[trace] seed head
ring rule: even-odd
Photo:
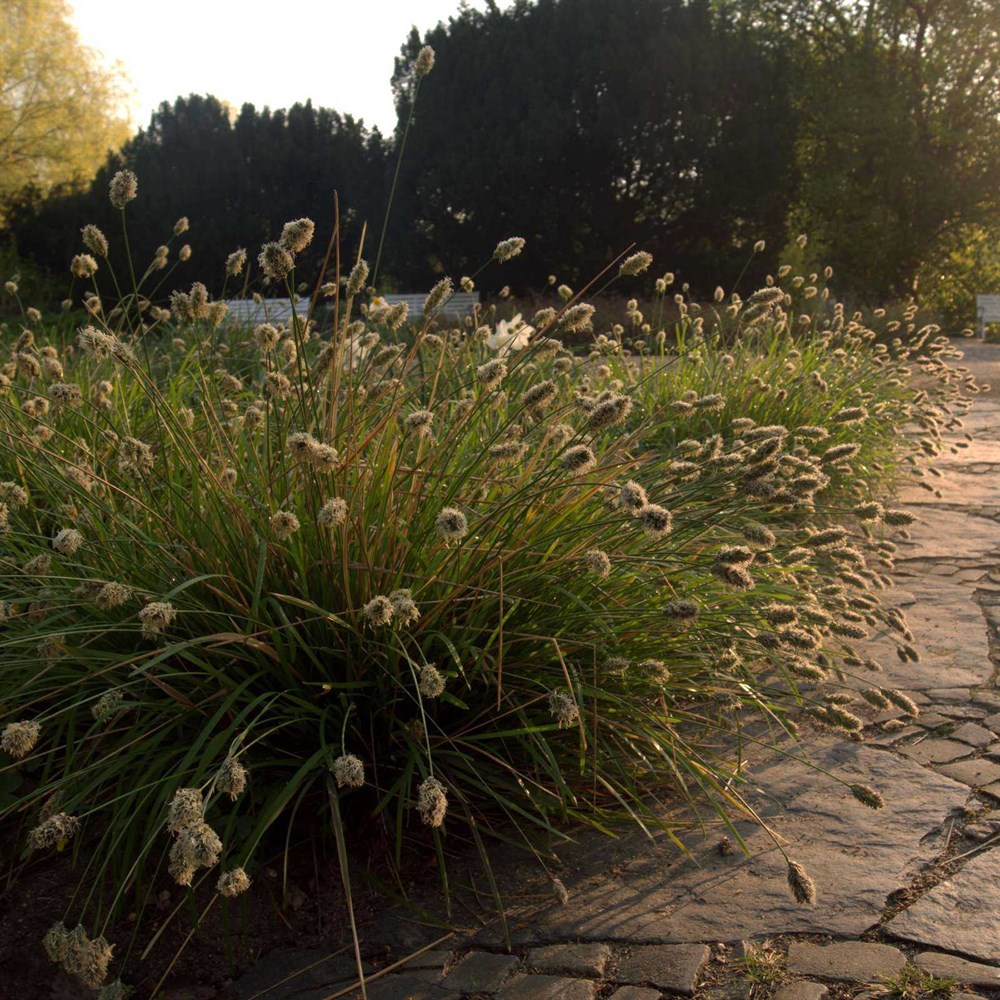
[[[902,710],[909,716],[917,717],[920,713],[920,709],[912,699],[899,690],[894,689],[880,688],[882,694],[889,702]]]
[[[438,281],[429,292],[425,299],[423,312],[425,316],[429,317],[444,301],[452,297],[454,289],[451,277],[445,277]]]
[[[258,262],[265,275],[273,281],[282,282],[294,268],[295,262],[291,252],[277,242],[268,242],[263,245],[258,258]]]
[[[72,258],[70,270],[74,277],[86,279],[93,276],[98,271],[98,265],[96,260],[90,254],[78,254]]]
[[[346,294],[349,299],[357,295],[364,289],[369,273],[369,266],[363,259],[359,259],[352,269],[349,276],[346,287]]]
[[[850,789],[855,798],[864,805],[873,810],[879,810],[885,808],[885,801],[881,794],[869,786],[862,784],[850,784]]]
[[[441,827],[447,812],[447,792],[445,786],[433,776],[429,776],[418,786],[417,803],[417,809],[424,823],[433,828]]]
[[[724,409],[726,404],[726,398],[719,394],[713,394],[694,399],[691,404],[694,408],[709,411],[720,411]]]
[[[562,881],[558,878],[552,878],[552,889],[555,897],[561,905],[565,906],[569,904],[570,898],[568,891]]]
[[[142,626],[141,630],[143,638],[153,638],[161,634],[175,619],[177,612],[170,602],[151,602],[138,612],[138,616]]]
[[[68,933],[61,923],[51,929],[43,942],[50,958],[60,964],[66,973],[77,976],[84,984],[92,989],[98,989],[106,978],[108,967],[112,958],[114,948],[102,936],[91,940],[82,926],[78,926]]]
[[[28,844],[34,850],[42,849],[66,842],[74,836],[79,826],[79,820],[61,811],[49,817],[29,832],[28,837]]]
[[[95,720],[99,722],[105,722],[117,714],[124,703],[124,697],[121,691],[117,689],[113,689],[104,693],[91,707],[91,712]]]
[[[558,391],[556,384],[551,380],[543,380],[528,388],[522,395],[521,400],[525,407],[532,409],[539,410],[550,404],[556,398]]]
[[[404,419],[404,425],[407,430],[413,431],[423,438],[431,435],[434,415],[430,410],[417,410],[408,414]]]
[[[241,274],[247,259],[247,253],[245,249],[241,248],[228,255],[225,265],[225,272],[227,276],[234,277]]]
[[[263,387],[263,395],[270,400],[282,400],[287,398],[291,392],[291,382],[285,375],[279,372],[269,372],[264,376]]]
[[[0,735],[0,748],[15,759],[22,759],[32,751],[38,742],[41,730],[40,724],[30,720],[21,721],[7,724]]]
[[[699,607],[695,602],[688,600],[676,600],[670,602],[664,606],[664,613],[667,618],[679,621],[692,621],[698,618],[699,612]]]
[[[98,256],[108,258],[109,248],[108,241],[101,230],[94,224],[89,224],[82,227],[81,232],[82,240],[87,249]]]
[[[623,261],[619,269],[619,276],[634,276],[639,274],[646,270],[651,264],[653,259],[652,254],[644,251],[640,251],[630,256]]]
[[[247,891],[251,885],[251,881],[245,870],[241,867],[237,867],[222,874],[217,883],[217,891],[222,897],[233,898]]]
[[[822,464],[828,464],[834,462],[851,458],[860,452],[862,446],[858,443],[846,443],[829,448],[822,456],[821,459]]]
[[[36,556],[24,563],[22,570],[26,575],[33,576],[44,576],[48,575],[51,569],[52,557],[46,554],[41,554]]]
[[[742,565],[750,563],[755,558],[755,553],[747,547],[741,546],[725,546],[720,549],[716,555],[716,560],[720,563],[731,565]]]
[[[216,787],[222,792],[229,795],[230,799],[235,800],[246,788],[248,777],[248,770],[234,757],[228,756],[221,766],[217,776]]]
[[[591,548],[584,553],[583,561],[587,568],[601,579],[605,579],[611,574],[611,561],[608,555],[602,550],[595,548]]]
[[[435,60],[435,54],[432,46],[426,45],[421,48],[416,58],[414,66],[414,71],[418,79],[425,77],[430,73],[434,66]]]
[[[117,459],[119,471],[128,476],[139,478],[151,471],[153,467],[153,453],[147,444],[133,437],[124,437],[118,445]]]
[[[476,370],[477,381],[487,390],[494,390],[508,373],[507,366],[502,358],[494,358],[479,366]]]
[[[0,502],[5,503],[10,509],[15,510],[27,504],[29,499],[27,491],[23,487],[12,481],[0,482]]]
[[[570,692],[565,689],[555,689],[549,692],[549,709],[557,723],[558,728],[568,728],[574,725],[579,718],[579,708],[576,701]]]
[[[445,691],[445,680],[442,674],[433,665],[425,664],[419,670],[419,691],[422,696],[428,698],[437,698]]]
[[[362,788],[365,783],[365,776],[364,765],[360,758],[353,754],[345,754],[336,758],[331,766],[332,771],[337,787]]]
[[[776,536],[766,527],[755,522],[748,522],[741,528],[741,533],[746,541],[759,548],[765,550],[772,548],[777,542]]]
[[[66,556],[73,556],[83,544],[83,536],[78,530],[70,528],[66,528],[59,531],[53,539],[52,544],[53,548],[59,553]]]
[[[505,262],[517,256],[524,248],[526,241],[520,237],[512,237],[498,243],[495,249],[493,257],[496,262],[501,263]]]
[[[204,806],[201,791],[196,788],[178,788],[170,804],[167,819],[167,828],[169,832],[176,834],[189,827],[202,821],[204,812]]]
[[[565,450],[560,457],[560,463],[563,468],[575,474],[584,474],[596,466],[597,460],[592,450],[587,445],[576,445]]]
[[[392,603],[388,597],[380,595],[374,598],[365,605],[362,611],[363,615],[372,626],[385,626],[391,623],[394,613],[394,609]]]
[[[629,479],[621,488],[619,499],[622,507],[630,513],[636,516],[649,503],[646,491],[638,482]]]
[[[659,505],[647,503],[636,512],[636,516],[644,532],[654,538],[664,537],[671,530],[672,522],[672,515],[667,509]]]
[[[815,904],[816,898],[816,890],[815,885],[802,865],[789,859],[787,875],[788,884],[794,899],[800,904],[809,905]]]
[[[125,205],[137,197],[138,185],[137,178],[134,172],[130,170],[120,170],[113,177],[109,185],[109,195],[111,203],[116,209],[124,209]]]
[[[324,502],[317,515],[317,524],[327,527],[334,527],[344,523],[348,512],[347,502],[341,498],[335,497]]]
[[[294,513],[287,511],[277,511],[270,519],[269,523],[272,534],[280,541],[284,541],[288,539],[298,531],[300,527],[300,522]]]
[[[203,821],[198,821],[180,830],[170,850],[168,871],[179,885],[190,885],[197,869],[213,867],[217,864],[222,850],[222,843],[215,831]]]
[[[394,616],[398,619],[401,625],[406,626],[413,624],[420,618],[420,612],[412,598],[411,589],[403,588],[394,591],[389,594],[389,601],[392,606]]]
[[[578,332],[592,329],[591,321],[596,309],[592,304],[579,303],[564,311],[560,321],[560,327],[566,332]]]
[[[885,511],[883,518],[885,524],[895,527],[905,527],[915,522],[916,518],[912,513],[901,510],[894,510],[890,509]]]
[[[859,504],[852,510],[856,518],[863,523],[871,523],[880,520],[886,511],[880,502],[874,501]]]
[[[439,535],[446,541],[458,541],[464,538],[468,533],[468,523],[465,514],[456,508],[446,507],[441,510],[435,521],[435,527]]]
[[[297,220],[285,223],[282,232],[279,242],[281,246],[293,254],[301,253],[311,242],[314,234],[314,224],[312,220],[307,218],[301,218]]]
[[[263,323],[254,328],[253,335],[253,339],[258,348],[262,351],[267,351],[272,350],[277,346],[280,339],[280,335],[277,329],[272,325],[268,323]]]
[[[589,413],[587,417],[587,425],[589,430],[593,432],[623,423],[630,414],[633,404],[630,398],[621,394],[617,394],[598,403]]]
[[[730,564],[715,562],[711,568],[714,575],[728,585],[739,591],[748,591],[754,589],[755,585],[754,579],[742,564]]]
[[[132,595],[129,588],[119,583],[110,582],[103,585],[96,595],[94,600],[97,607],[102,610],[107,610],[119,607],[128,601]]]

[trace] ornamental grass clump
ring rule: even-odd
[[[664,823],[648,794],[665,785],[730,815],[741,810],[740,786],[718,750],[719,734],[757,717],[795,732],[789,713],[806,704],[820,724],[854,732],[860,723],[844,705],[822,700],[830,677],[862,665],[850,641],[883,627],[910,657],[905,621],[878,603],[889,533],[909,518],[882,505],[885,488],[908,453],[892,424],[944,413],[958,391],[943,345],[925,346],[926,365],[903,343],[877,354],[866,326],[835,311],[806,325],[788,322],[789,293],[756,296],[753,321],[721,311],[716,333],[682,317],[671,353],[652,331],[645,349],[626,348],[616,330],[595,334],[592,361],[565,348],[552,333],[589,333],[596,309],[570,299],[529,325],[477,315],[468,330],[448,328],[444,308],[455,286],[445,277],[428,293],[424,319],[397,332],[397,316],[368,299],[369,270],[356,263],[343,292],[336,274],[337,325],[316,332],[293,311],[288,329],[223,327],[208,294],[194,289],[168,317],[140,309],[141,281],[115,313],[93,310],[73,349],[44,329],[13,347],[0,372],[0,484],[5,570],[0,577],[0,769],[32,774],[0,812],[25,832],[7,839],[13,852],[54,850],[71,839],[82,874],[66,915],[78,929],[50,931],[48,953],[93,986],[104,981],[113,954],[100,921],[134,903],[138,884],[194,886],[228,900],[247,891],[266,852],[303,836],[348,841],[354,821],[385,830],[397,866],[411,843],[433,845],[443,866],[445,836],[476,842],[500,815],[530,843],[583,822],[603,831],[637,819],[648,828]],[[257,267],[296,298],[296,258],[315,236],[311,221],[299,218],[260,250]],[[811,904],[817,889],[793,860],[788,881],[796,898]],[[60,364],[61,405],[48,407],[43,358]],[[620,277],[637,281],[651,264],[642,253],[624,262]],[[499,244],[486,264],[499,267],[522,247],[518,238]],[[917,396],[906,370],[921,370],[941,391]],[[113,182],[123,212],[140,189],[126,176]],[[844,786],[865,805],[879,806],[878,790]],[[902,706],[905,695],[880,688],[867,699]],[[258,273],[245,253],[219,269]],[[106,247],[89,231],[85,243],[106,262]]]

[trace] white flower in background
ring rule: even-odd
[[[522,316],[519,312],[509,322],[505,320],[499,320],[494,331],[486,338],[486,345],[488,349],[502,356],[506,355],[511,349],[519,351],[527,347],[531,336],[535,333],[535,329],[523,320]]]

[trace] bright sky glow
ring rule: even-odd
[[[193,93],[211,94],[238,107],[245,102],[280,109],[311,98],[314,104],[350,114],[389,134],[396,124],[390,86],[394,60],[413,25],[422,33],[457,13],[459,0],[289,0],[265,3],[260,0],[169,0],[165,4],[144,0],[69,0],[81,41],[124,69],[134,90],[130,108],[134,126],[145,126],[160,103]],[[485,9],[485,0],[470,0],[469,7]]]

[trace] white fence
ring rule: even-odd
[[[977,329],[980,337],[985,338],[987,324],[1000,323],[1000,295],[993,294],[991,295],[976,295]]]
[[[443,306],[438,312],[439,315],[461,318],[472,313],[479,304],[480,300],[479,293],[456,292]],[[390,305],[394,305],[404,301],[408,304],[410,317],[422,317],[426,293],[417,294],[386,294],[381,297]]]
[[[226,322],[239,326],[250,326],[265,322],[289,324],[293,310],[290,300],[277,298],[258,301],[251,299],[227,300]],[[453,318],[461,318],[472,313],[479,304],[479,293],[456,292],[437,314]],[[409,307],[409,317],[422,317],[426,293],[388,294],[381,296],[390,306],[405,301]],[[310,297],[305,297],[296,301],[295,308],[296,314],[304,320],[309,313]],[[316,314],[329,308],[329,304],[321,300],[317,305]]]
[[[265,299],[258,302],[252,299],[226,300],[227,309],[226,322],[238,326],[250,326],[266,322],[288,324],[291,320],[292,308],[290,299]],[[306,298],[297,301],[295,305],[295,313],[304,320],[309,313],[310,299]]]

